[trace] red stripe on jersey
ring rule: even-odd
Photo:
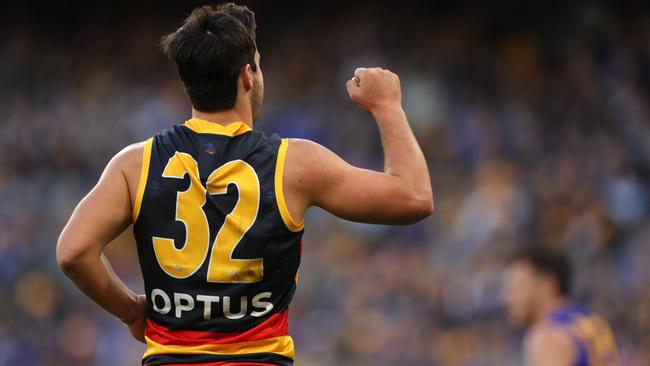
[[[148,319],[145,336],[158,343],[164,345],[195,346],[209,344],[225,344],[261,340],[276,337],[288,335],[288,309],[283,312],[271,315],[268,319],[256,326],[244,332],[216,332],[185,330],[172,330],[156,323]],[[238,363],[237,366],[243,366]]]

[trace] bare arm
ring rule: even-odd
[[[142,145],[133,145],[114,157],[107,166],[98,183],[78,205],[67,224],[60,235],[56,250],[57,262],[66,275],[74,282],[77,287],[94,301],[109,312],[119,318],[128,325],[132,325],[137,321],[142,322],[141,315],[144,311],[145,299],[135,294],[119,279],[102,253],[106,245],[126,229],[131,222],[131,197],[124,169],[135,160],[141,159]]]
[[[556,328],[548,326],[543,327],[533,331],[525,345],[526,366],[546,366],[550,365],[559,366],[569,366],[573,365],[575,357],[574,351],[571,340],[565,332]]]
[[[294,218],[300,218],[308,207],[313,205],[321,207],[337,216],[354,221],[389,224],[410,224],[430,215],[433,210],[432,192],[428,169],[422,152],[411,130],[401,104],[400,79],[390,71],[377,68],[373,69],[356,69],[354,78],[346,84],[352,100],[364,110],[372,114],[378,124],[384,150],[385,167],[383,173],[354,167],[324,147],[311,141],[296,139],[290,140],[285,171],[285,184],[288,195],[288,207]]]

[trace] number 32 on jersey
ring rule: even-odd
[[[175,278],[182,279],[191,277],[202,265],[209,255],[207,281],[219,283],[249,283],[261,281],[263,277],[263,258],[247,259],[233,259],[232,256],[241,239],[254,223],[257,217],[259,207],[260,189],[259,181],[254,169],[247,163],[242,160],[233,160],[214,170],[209,176],[205,187],[201,184],[198,164],[192,156],[186,153],[177,152],[169,160],[162,174],[163,178],[183,179],[187,173],[190,178],[190,184],[186,191],[177,191],[175,220],[183,223],[186,230],[186,239],[181,249],[177,249],[173,238],[153,237],[153,245],[156,258],[163,271]],[[229,184],[235,184],[238,192],[238,198],[234,208],[226,217],[216,236],[210,252],[210,226],[203,208],[206,203],[206,194],[226,194]]]

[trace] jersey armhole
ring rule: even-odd
[[[276,165],[274,181],[277,205],[282,218],[287,228],[293,232],[298,232],[304,230],[304,219],[297,223],[292,218],[287,207],[283,190],[283,176],[287,150],[289,142],[287,138],[283,138],[279,147]]]
[[[142,201],[148,177],[149,168],[151,156],[152,143],[153,137],[146,140],[143,150],[141,172],[134,204],[133,203],[132,217],[132,221],[134,224],[137,220],[141,209]]]

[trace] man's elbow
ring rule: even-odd
[[[415,209],[415,213],[416,213],[420,220],[428,217],[433,214],[434,210],[434,203],[432,195],[428,195],[423,197],[416,199]]]
[[[82,253],[69,247],[65,242],[60,240],[57,244],[56,251],[56,260],[59,267],[67,276],[74,272],[76,268],[78,268],[80,262],[82,258]]]
[[[73,271],[78,260],[77,257],[65,251],[59,250],[57,246],[56,257],[57,263],[59,267],[65,274],[69,274]]]
[[[409,206],[409,212],[408,217],[405,224],[413,224],[418,222],[432,215],[434,211],[434,206],[433,197],[430,195],[426,195],[422,196],[413,198]]]

